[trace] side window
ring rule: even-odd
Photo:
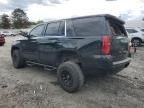
[[[60,24],[58,32],[59,32],[59,35],[64,36],[65,34],[65,22],[63,21],[61,21]]]
[[[127,29],[128,33],[136,33],[139,32],[133,29]]]
[[[64,36],[64,30],[65,26],[64,21],[61,21],[57,22],[53,22],[48,24],[47,27],[45,35],[56,36]]]
[[[73,25],[72,20],[67,20],[66,23],[66,28],[67,36],[75,36],[74,28]]]
[[[87,18],[74,19],[72,20],[75,32],[76,35],[79,36],[87,36],[85,37],[90,36],[99,36],[104,34],[106,30],[104,29],[106,28],[104,23],[105,23],[103,18],[99,17],[85,17]]]
[[[35,37],[43,35],[42,34],[42,32],[44,28],[44,24],[40,24],[42,25],[39,25],[33,29],[31,30],[30,35]]]

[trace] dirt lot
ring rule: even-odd
[[[42,68],[34,66],[30,66],[23,69],[14,69],[12,65],[10,54],[10,47],[13,40],[20,38],[21,37],[7,37],[5,46],[0,47],[0,108],[144,108],[144,47],[138,48],[137,53],[133,57],[131,64],[128,68],[116,75],[104,77],[89,77],[87,82],[84,86],[79,92],[72,94],[67,93],[60,88],[57,82],[56,75],[55,73],[46,71]]]

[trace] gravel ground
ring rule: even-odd
[[[132,56],[132,61],[129,67],[125,69],[116,75],[104,77],[89,77],[87,82],[79,92],[72,94],[70,94],[61,89],[58,83],[57,84],[56,73],[47,71],[40,67],[34,66],[29,66],[25,68],[21,69],[17,69],[13,68],[11,60],[10,52],[10,48],[13,41],[22,37],[6,37],[6,44],[0,48],[0,108],[144,108],[144,47],[138,48],[137,53]]]

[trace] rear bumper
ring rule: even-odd
[[[116,73],[120,71],[125,68],[130,64],[131,58],[129,58],[129,57],[125,59],[120,61],[114,62],[113,61],[112,68],[112,73]]]
[[[120,60],[122,61],[113,62],[113,66],[115,67],[116,66],[122,65],[130,62],[131,60],[131,58],[126,58],[128,59]]]
[[[82,68],[84,72],[84,73],[88,74],[95,73],[106,73],[110,74],[112,73],[116,73],[120,71],[125,68],[130,64],[131,58],[129,58],[129,57],[123,60],[119,61],[113,62],[112,56],[108,55],[109,56],[94,55],[96,56],[90,57],[82,58],[83,62],[82,60]]]

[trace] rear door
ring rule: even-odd
[[[64,34],[65,26],[65,21],[55,21],[57,22],[52,22],[48,23],[44,34],[45,37],[43,38],[42,43],[41,41],[39,46],[40,58],[40,63],[52,66],[56,65],[57,58],[57,54],[58,50],[61,46],[61,42],[60,40],[64,38],[65,38],[65,32]]]
[[[111,53],[113,57],[113,61],[118,61],[126,59],[128,56],[129,52],[128,48],[129,50],[129,41],[126,31],[124,27],[124,23],[121,22],[121,21],[114,19],[107,19],[109,27],[110,33],[112,37],[112,40]]]

